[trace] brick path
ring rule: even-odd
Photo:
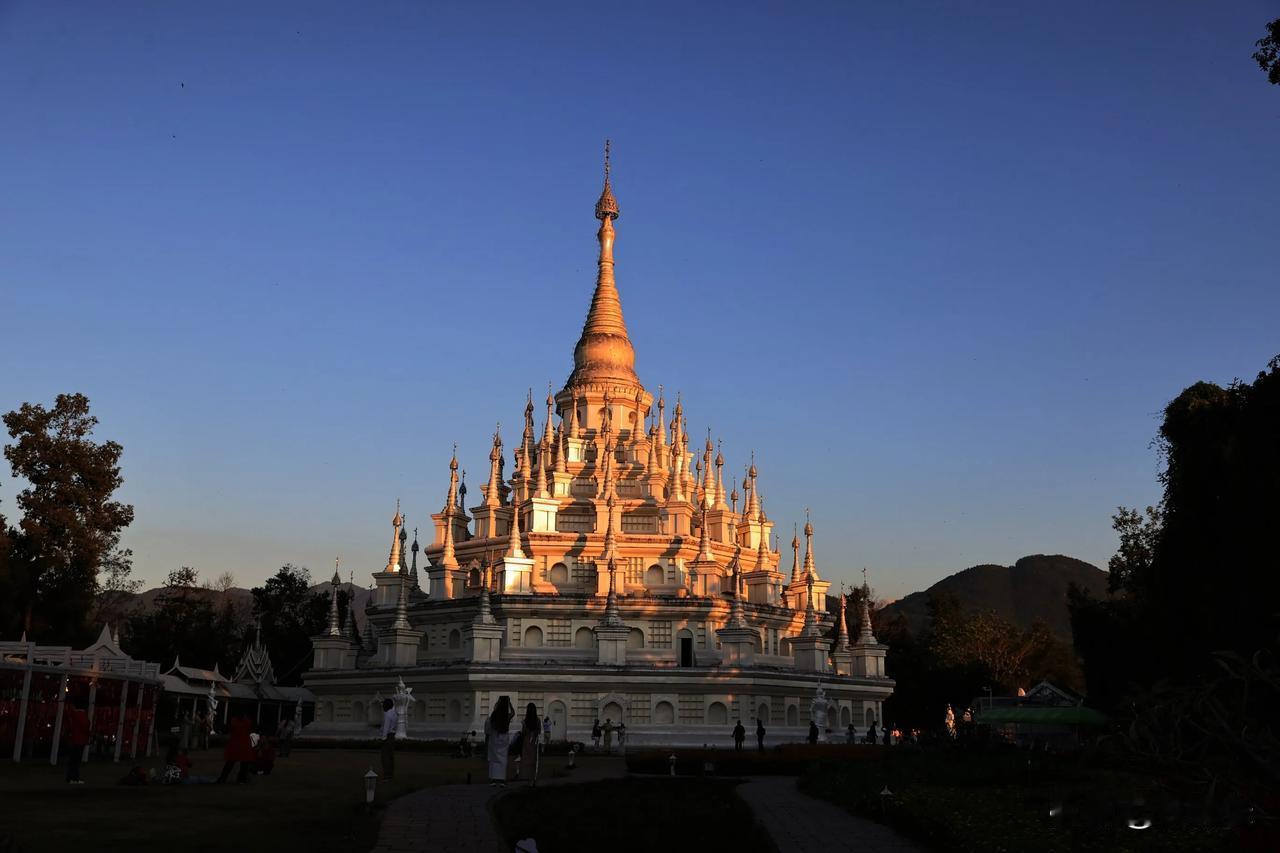
[[[757,820],[770,833],[780,853],[855,851],[859,853],[918,853],[920,849],[887,827],[852,815],[843,808],[798,792],[794,777],[756,777],[738,787],[736,792],[751,806]]]

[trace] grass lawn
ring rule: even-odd
[[[706,851],[709,845],[736,853],[773,853],[768,834],[756,824],[751,809],[734,794],[735,780],[676,777],[611,779],[578,785],[560,785],[519,790],[496,801],[495,809],[504,839],[512,850],[517,840],[534,837],[540,850],[607,850],[613,853],[651,853],[655,851]]]
[[[884,752],[880,761],[826,763],[810,769],[799,781],[803,792],[843,805],[855,814],[878,820],[933,849],[958,853],[1036,850],[1042,853],[1073,853],[1080,850],[1143,851],[1207,851],[1227,848],[1229,834],[1195,815],[1195,803],[1182,802],[1155,779],[1092,764],[1087,756],[953,750],[922,751],[895,747]],[[893,793],[889,798],[879,795],[886,786]]]
[[[363,775],[369,768],[380,769],[375,750],[294,749],[291,756],[279,759],[271,776],[252,776],[249,785],[122,786],[116,783],[130,769],[131,763],[89,762],[82,767],[83,786],[66,785],[63,767],[51,767],[47,761],[0,762],[0,836],[10,834],[26,853],[102,850],[153,851],[229,851],[242,850],[367,851],[375,844],[380,814],[365,815]],[[468,770],[483,778],[483,761],[458,759],[424,752],[398,751],[395,780],[378,785],[378,801],[383,804],[400,795],[424,787],[465,781]],[[193,775],[217,777],[222,765],[220,749],[193,753]],[[139,766],[159,768],[163,762],[156,758],[134,762]]]

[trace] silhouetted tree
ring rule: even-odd
[[[311,638],[324,630],[327,625],[330,596],[328,589],[312,593],[310,574],[306,568],[287,564],[261,586],[252,589],[254,617],[261,623],[263,641],[267,644],[277,679],[281,684],[299,684],[303,675],[310,667],[312,659]],[[343,587],[339,592],[340,627],[346,628],[348,591]]]
[[[1280,359],[1275,359],[1252,383],[1235,382],[1225,389],[1204,381],[1188,387],[1166,407],[1159,437],[1165,461],[1161,510],[1142,521],[1134,511],[1122,511],[1115,519],[1122,546],[1111,563],[1113,595],[1102,601],[1073,591],[1070,604],[1077,647],[1084,659],[1091,700],[1127,716],[1134,750],[1178,765],[1192,756],[1200,768],[1216,767],[1212,780],[1230,779],[1238,789],[1257,783],[1231,774],[1280,764],[1272,720],[1280,698],[1278,639],[1280,629],[1280,527]]]
[[[27,484],[16,499],[23,516],[7,533],[0,582],[0,597],[10,602],[0,613],[7,619],[0,632],[9,636],[21,629],[45,639],[73,643],[87,639],[86,618],[94,603],[98,571],[107,557],[118,547],[120,533],[133,519],[133,507],[110,499],[122,482],[119,464],[122,447],[114,441],[96,443],[91,436],[98,419],[89,413],[89,400],[83,394],[60,394],[51,409],[30,402],[2,416],[13,442],[3,449],[14,476]]]
[[[1258,48],[1252,57],[1263,71],[1267,73],[1269,82],[1273,84],[1280,84],[1280,17],[1267,25],[1267,35],[1255,43]]]
[[[185,665],[209,668],[219,665],[224,674],[230,675],[242,649],[244,627],[229,601],[215,607],[209,591],[198,587],[198,570],[185,566],[170,572],[150,611],[133,613],[127,620],[123,641],[132,657],[160,662],[167,667],[177,655]]]

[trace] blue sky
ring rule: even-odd
[[[137,573],[153,584],[179,564],[255,584],[288,561],[327,576],[335,555],[364,582],[384,564],[396,497],[415,526],[443,504],[451,443],[478,485],[495,420],[516,430],[526,389],[564,383],[593,285],[601,140],[614,139],[618,280],[643,382],[683,393],[693,434],[713,428],[735,470],[755,448],[767,510],[783,530],[812,506],[819,570],[832,581],[856,579],[865,564],[881,594],[899,597],[969,565],[1063,552],[1103,565],[1113,549],[1112,509],[1157,500],[1155,436],[1162,406],[1192,381],[1250,378],[1280,351],[1275,212],[1280,94],[1248,58],[1276,3],[877,4],[375,4],[7,3],[0,17],[0,409],[82,390],[101,419],[100,435],[121,441]],[[16,483],[0,477],[0,508],[13,517]]]

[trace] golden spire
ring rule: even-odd
[[[400,563],[401,547],[400,531],[403,523],[403,519],[400,512],[399,500],[397,500],[397,505],[396,512],[392,520],[393,528],[393,536],[392,545],[387,566],[384,572],[398,572]]]
[[[455,511],[455,500],[458,464],[456,457],[456,443],[450,463],[450,482],[446,504],[443,511],[444,523],[441,564],[447,569],[457,569],[459,564],[456,558],[454,534],[453,529],[453,518]]]
[[[801,566],[799,554],[799,544],[797,528],[793,524],[793,538],[791,542],[793,550],[793,565],[791,577],[791,583],[796,584],[800,582],[801,576]]]
[[[838,650],[847,650],[849,645],[846,629],[846,596],[842,582],[840,593],[840,606],[838,620],[838,632],[835,647]]]
[[[809,580],[814,580],[818,579],[813,556],[812,540],[814,530],[809,518],[809,511],[806,507],[806,524],[804,527],[804,531],[806,538],[806,548],[804,562],[804,574]]]
[[[511,504],[512,516],[509,530],[508,545],[505,557],[523,559],[527,556],[523,551],[521,545],[520,522],[520,504],[513,493]]]
[[[614,242],[614,221],[618,217],[619,209],[612,192],[610,180],[609,144],[606,140],[604,188],[595,208],[595,215],[601,222],[597,237],[600,244],[597,281],[583,330],[574,352],[574,368],[566,385],[573,386],[602,382],[619,384],[638,389],[640,384],[634,369],[634,349],[627,332],[614,276],[613,246]]]
[[[501,505],[501,474],[500,465],[502,457],[502,442],[500,436],[500,423],[495,430],[492,447],[489,457],[491,464],[489,480],[485,493],[484,506],[492,508]]]

